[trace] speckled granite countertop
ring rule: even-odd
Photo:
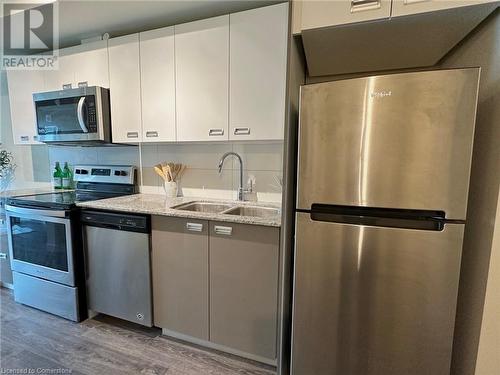
[[[213,199],[188,197],[168,198],[162,195],[156,194],[136,194],[127,196],[77,203],[79,207],[86,208],[125,212],[185,218],[199,219],[215,221],[238,223],[277,227],[281,227],[281,214],[264,218],[259,217],[234,215],[180,210],[171,208],[185,203],[194,202],[214,202],[239,206],[253,206],[275,208],[281,209],[280,204],[274,203],[252,202],[243,202]]]

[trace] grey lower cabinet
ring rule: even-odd
[[[276,359],[277,337],[278,303],[279,245],[279,228],[250,225],[210,222],[210,339],[213,343],[234,349],[238,351],[271,360]]]
[[[152,216],[152,269],[153,293],[154,325],[163,328],[167,333],[191,337],[203,340],[209,340],[209,318],[208,314],[209,304],[209,273],[208,259],[209,255],[208,222],[201,220],[193,220],[156,216]]]
[[[162,328],[165,334],[197,343],[270,364],[275,364],[277,355],[279,250],[279,228],[261,226],[153,216],[152,221],[152,254],[154,325]]]

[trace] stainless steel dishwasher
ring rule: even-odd
[[[150,254],[150,216],[83,210],[81,216],[84,234],[84,244],[86,260],[86,273],[88,308],[92,311],[116,317],[150,327],[152,326],[151,258]]]

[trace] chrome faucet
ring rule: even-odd
[[[222,171],[223,166],[225,159],[229,156],[234,156],[239,160],[240,166],[240,182],[238,190],[238,200],[240,201],[244,201],[244,193],[250,193],[252,192],[252,188],[251,186],[249,190],[244,190],[243,185],[243,163],[242,159],[240,155],[234,152],[226,152],[221,158],[219,162],[218,167],[219,175]]]

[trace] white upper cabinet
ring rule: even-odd
[[[75,47],[73,55],[75,66],[75,83],[77,88],[80,83],[85,83],[89,86],[98,86],[106,88],[109,88],[108,52],[107,47],[107,41],[99,41]]]
[[[140,67],[142,111],[142,142],[149,142],[176,141],[175,86],[174,26],[140,33]]]
[[[59,53],[58,64],[58,68],[54,70],[48,70],[43,72],[45,83],[44,88],[40,91],[53,91],[62,90],[65,88],[75,88],[75,74],[76,62],[72,55],[70,54],[67,55],[65,50],[60,50]]]
[[[301,31],[374,20],[388,19],[394,17],[430,12],[473,5],[477,5],[494,2],[498,0],[342,0],[328,1],[306,0],[293,0],[293,6],[292,27],[294,35],[302,32]]]
[[[228,140],[228,112],[229,48],[229,16],[221,16],[175,26],[176,91],[177,133],[177,141],[215,141]]]
[[[230,114],[229,139],[234,140],[282,140],[284,136],[287,53],[288,18],[288,2],[277,5],[246,11],[230,15]]]
[[[300,20],[301,26],[301,30],[313,29],[318,28],[379,19],[389,18],[391,15],[391,0],[347,0],[325,1],[315,1],[306,0],[298,2],[300,9],[296,9],[301,15]]]
[[[392,16],[394,17],[441,10],[466,6],[475,5],[497,1],[498,0],[392,0]]]
[[[107,41],[99,41],[88,43],[60,50],[59,51],[59,66],[57,70],[49,71],[45,71],[45,87],[44,91],[52,91],[61,90],[65,87],[77,88],[81,84],[87,84],[87,86],[99,86],[109,88],[108,56],[107,45]]]
[[[141,95],[140,70],[139,33],[110,39],[108,43],[109,47],[109,67],[110,89],[111,118],[112,128],[112,141],[118,143],[134,143],[142,141],[141,114]]]
[[[13,133],[13,140],[15,144],[40,144],[36,140],[36,119],[33,99],[32,94],[36,92],[40,92],[44,90],[44,77],[42,71],[32,70],[7,70],[7,76],[11,116],[12,129]]]

